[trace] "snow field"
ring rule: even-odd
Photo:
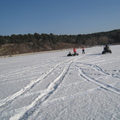
[[[100,46],[85,49],[86,54],[82,55],[81,53],[82,49],[77,49],[79,56],[75,56],[67,57],[68,51],[57,51],[53,52],[21,56],[17,56],[6,58],[0,58],[0,119],[3,120],[119,120],[120,118],[120,64],[120,51],[119,53],[120,45],[110,46],[113,54],[108,54],[102,55],[101,53],[103,48]]]

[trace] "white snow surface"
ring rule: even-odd
[[[67,57],[69,50],[58,51],[42,53],[14,56],[12,57],[0,58],[0,120],[120,120],[120,45],[115,45],[111,46],[112,54],[106,54],[102,55],[103,46],[98,46],[85,49],[86,54],[82,54],[82,49],[76,49],[80,56],[75,56]]]

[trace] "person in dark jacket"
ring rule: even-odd
[[[68,52],[70,53],[66,56],[72,56],[71,52]]]
[[[82,49],[82,54],[85,54],[85,50],[83,46]]]

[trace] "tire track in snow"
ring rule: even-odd
[[[63,70],[59,76],[49,85],[47,89],[44,90],[42,94],[37,97],[30,105],[26,106],[24,110],[20,110],[22,111],[20,113],[15,115],[10,118],[10,120],[16,120],[14,119],[20,120],[27,119],[29,117],[38,109],[39,105],[41,105],[44,101],[45,103],[45,101],[58,87],[63,80],[66,75],[68,71],[70,66],[73,62],[74,61],[80,58],[81,57],[75,57],[77,58],[72,58],[72,60],[71,60],[64,66]]]
[[[119,95],[120,95],[120,90],[116,88],[112,87],[112,86],[99,81],[94,78],[92,78],[89,76],[85,74],[85,73],[80,66],[76,65],[76,66],[78,69],[80,74],[84,79],[97,85],[104,89],[111,91]],[[83,63],[80,64],[84,65],[91,66],[91,67],[96,69],[97,72],[100,72],[106,75],[106,76],[110,76],[110,74],[106,73],[101,69],[103,68],[101,68],[96,65],[89,64]],[[115,78],[117,77],[111,76]]]
[[[80,64],[93,67],[94,69],[98,69],[96,70],[98,71],[109,76],[111,76],[111,77],[120,79],[120,77],[118,76],[116,76],[112,74],[106,72],[102,70],[99,66],[95,65],[92,65],[96,63],[99,65],[100,63],[101,65],[104,64],[108,63],[106,64],[110,63],[117,62],[120,60],[118,58],[110,60],[104,60],[103,58],[99,58],[101,57],[99,56],[93,58],[92,56],[92,60],[90,56],[89,61],[88,59],[84,60],[81,60],[81,62],[77,62],[75,63]],[[87,61],[88,62],[90,63],[88,65]],[[119,70],[118,69],[118,71],[119,71]]]
[[[51,73],[58,67],[65,62],[70,61],[76,58],[70,58],[66,60],[61,62],[56,65],[51,69],[49,71],[45,73],[37,79],[36,79],[32,81],[23,88],[14,94],[10,96],[7,97],[7,98],[0,100],[0,107],[5,106],[9,104],[15,99],[24,94],[30,90],[34,87],[36,87],[34,86],[45,78]]]

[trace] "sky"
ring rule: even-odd
[[[66,34],[69,35],[86,34],[100,32],[108,31],[116,29],[120,29],[120,0],[0,0],[0,35],[24,34],[28,34],[28,33],[32,34],[37,33],[41,34],[44,33],[48,34],[52,33],[58,35],[62,35]]]

